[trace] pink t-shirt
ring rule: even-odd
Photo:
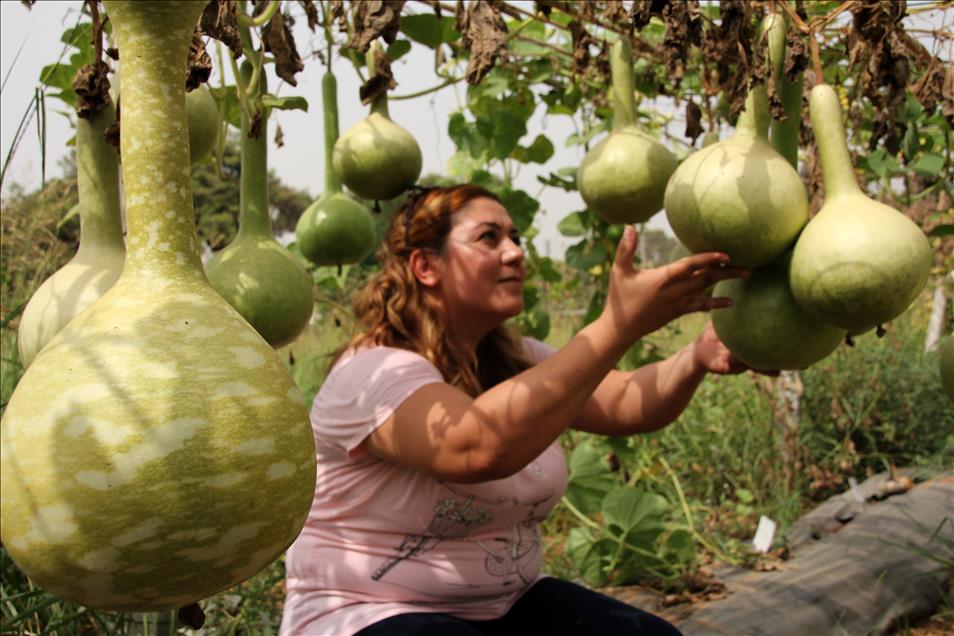
[[[329,373],[313,403],[311,418],[317,445],[318,470],[315,496],[307,524],[286,555],[287,593],[280,634],[344,636],[390,616],[411,612],[441,612],[472,620],[494,619],[504,614],[526,589],[540,577],[542,553],[539,524],[559,501],[567,485],[567,467],[561,447],[556,442],[521,471],[507,478],[476,484],[452,484],[371,456],[360,445],[402,402],[421,386],[444,381],[438,369],[419,354],[397,348],[374,347],[344,354]],[[529,358],[536,363],[554,351],[537,340],[523,339]]]

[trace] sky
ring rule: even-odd
[[[42,67],[57,61],[63,47],[59,40],[62,31],[76,22],[81,1],[41,0],[30,11],[18,1],[0,0],[0,71],[4,81],[0,97],[0,151],[4,163],[22,117],[27,113]],[[270,165],[284,182],[318,197],[323,185],[323,128],[321,112],[321,78],[325,71],[324,65],[311,55],[316,48],[324,49],[323,33],[311,34],[304,20],[299,20],[293,33],[306,69],[296,75],[298,87],[272,82],[269,86],[280,95],[301,95],[309,101],[309,112],[293,111],[275,112],[270,121]],[[543,254],[558,257],[574,240],[560,236],[555,227],[561,218],[585,207],[579,194],[541,186],[536,177],[566,167],[577,167],[585,154],[581,146],[566,147],[565,140],[575,131],[567,116],[547,116],[542,102],[528,124],[528,132],[522,141],[526,146],[541,132],[552,140],[557,152],[545,165],[522,165],[514,184],[541,202],[536,224],[542,230],[535,243]],[[423,173],[446,173],[446,164],[456,149],[446,131],[449,115],[462,107],[466,100],[466,85],[461,82],[425,96],[408,100],[390,100],[389,109],[393,120],[408,130],[416,139],[423,153]],[[390,96],[415,93],[441,83],[433,72],[433,51],[415,44],[410,53],[393,64],[391,69],[398,84]],[[16,181],[30,191],[41,184],[41,156],[36,117],[24,134],[8,167],[3,189]],[[334,59],[333,64],[338,86],[340,128],[342,132],[367,115],[367,107],[361,105],[358,96],[360,79],[348,60]],[[46,176],[59,176],[58,160],[67,152],[66,142],[72,135],[71,127],[57,99],[48,99],[46,125]],[[672,233],[663,212],[659,212],[646,225]],[[278,149],[273,142],[275,122],[283,129],[284,146]],[[670,125],[670,133],[681,137],[684,127],[677,114]],[[408,10],[427,12],[432,11],[421,3],[408,3]],[[217,70],[210,83],[218,85]],[[950,61],[950,50],[941,55]]]

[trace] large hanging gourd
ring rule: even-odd
[[[631,45],[627,38],[621,36],[611,47],[611,59],[613,120],[611,134],[586,154],[578,169],[577,180],[579,191],[590,210],[609,223],[641,223],[647,221],[663,207],[663,200],[667,182],[677,167],[676,159],[667,148],[637,127]]]
[[[944,391],[949,400],[954,404],[954,334],[949,334],[941,339],[937,347],[938,357],[938,368],[941,384]]]
[[[80,244],[77,252],[71,260],[43,282],[26,305],[18,328],[18,350],[21,364],[26,368],[50,339],[81,311],[107,291],[119,277],[123,267],[125,254],[120,217],[118,154],[115,147],[105,140],[104,133],[115,121],[115,109],[111,102],[88,118],[76,118],[76,160],[80,226]]]
[[[26,371],[11,398],[0,425],[1,534],[4,547],[23,572],[48,592],[84,606],[113,610],[152,611],[182,607],[234,585],[259,571],[282,553],[299,534],[311,505],[315,475],[314,442],[302,396],[276,353],[209,285],[196,252],[184,86],[188,46],[206,1],[104,1],[122,59],[123,126],[121,150],[128,234],[126,267],[117,283],[55,336]]]
[[[802,311],[794,301],[787,282],[790,252],[775,262],[753,270],[748,278],[723,280],[716,284],[712,293],[714,297],[728,297],[734,301],[731,307],[714,310],[712,314],[713,326],[723,343],[741,361],[754,368],[766,370],[793,370],[804,369],[829,355],[843,340],[846,334],[845,330],[825,324]]]
[[[753,268],[775,261],[792,245],[809,218],[808,198],[804,185],[793,167],[768,142],[769,116],[766,86],[761,84],[750,89],[743,112],[739,117],[734,134],[729,138],[693,153],[679,166],[668,183],[665,194],[666,214],[674,233],[692,252],[719,251],[729,254],[734,265]]]
[[[260,111],[261,127],[258,137],[249,137],[250,126],[249,115],[243,111],[241,115],[241,160],[239,230],[232,243],[212,257],[206,265],[206,272],[214,289],[229,302],[269,344],[277,348],[285,345],[297,338],[308,323],[313,311],[312,277],[289,251],[275,240],[271,230],[268,213],[267,132],[269,110],[263,107]],[[252,78],[252,65],[246,60],[242,65],[241,71],[246,83]],[[259,79],[259,94],[264,93],[265,77],[263,73]]]
[[[329,70],[322,79],[324,123],[325,160],[324,193],[306,209],[296,224],[297,249],[310,261],[319,266],[338,265],[359,262],[373,250],[376,243],[376,237],[374,221],[369,210],[343,193],[341,182],[332,165],[333,150],[339,134],[336,79]]]
[[[810,93],[810,115],[821,162],[825,194],[824,205],[803,230],[795,246],[790,273],[790,282],[795,299],[803,310],[831,324],[859,333],[897,317],[912,303],[927,282],[933,258],[928,240],[920,228],[900,212],[865,195],[856,182],[846,141],[838,98],[831,86],[823,83],[815,86]]]
[[[422,154],[414,137],[390,118],[386,91],[382,91],[371,103],[371,111],[369,115],[349,128],[334,144],[332,161],[334,170],[345,186],[364,199],[375,200],[387,200],[398,196],[416,182],[422,170]],[[373,41],[366,56],[369,77],[374,78],[377,66],[377,56],[384,56],[379,42]]]

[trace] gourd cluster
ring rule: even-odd
[[[716,332],[735,356],[753,368],[801,370],[828,356],[843,340],[881,326],[901,314],[914,300],[927,282],[933,258],[928,240],[920,228],[903,214],[868,197],[856,184],[835,90],[821,82],[810,93],[810,115],[820,156],[825,192],[824,206],[811,218],[806,190],[796,171],[802,78],[790,83],[782,73],[786,25],[782,16],[767,15],[761,27],[785,111],[787,126],[771,126],[765,83],[752,87],[732,136],[704,146],[676,166],[668,151],[633,128],[632,64],[624,44],[616,43],[612,55],[614,121],[612,134],[588,153],[578,171],[579,189],[589,208],[609,223],[644,222],[663,207],[674,233],[689,252],[720,251],[729,254],[732,264],[752,269],[749,278],[721,281],[711,293],[733,299],[732,307],[713,311],[712,319]]]

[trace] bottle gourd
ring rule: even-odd
[[[243,111],[241,115],[241,160],[239,230],[233,242],[214,255],[206,265],[206,272],[214,289],[230,303],[268,343],[277,348],[292,342],[306,327],[312,314],[314,301],[311,275],[293,255],[275,239],[272,233],[268,213],[268,191],[267,134],[269,109],[261,107],[261,130],[258,137],[249,137],[250,124],[248,115]],[[252,74],[251,63],[244,61],[241,70],[247,83]],[[265,75],[261,74],[259,81],[259,94],[264,93]]]
[[[790,282],[795,299],[804,311],[852,333],[860,333],[897,317],[910,305],[926,284],[933,260],[929,242],[921,229],[900,212],[865,195],[856,182],[846,141],[838,98],[831,86],[820,83],[811,90],[809,103],[811,119],[820,156],[825,195],[824,205],[807,225],[795,245],[790,272]]]
[[[76,254],[69,262],[44,281],[31,298],[23,312],[18,331],[18,347],[20,362],[26,368],[50,339],[81,311],[107,291],[119,277],[123,267],[125,254],[120,217],[118,152],[104,137],[105,130],[115,122],[115,109],[111,102],[88,118],[76,118],[76,155],[80,226],[80,243]]]
[[[336,79],[330,71],[322,79],[322,87],[324,122],[325,163],[324,188],[323,194],[303,212],[296,225],[297,246],[300,252],[311,262],[320,266],[340,265],[359,262],[373,250],[376,243],[376,233],[374,221],[369,210],[343,193],[341,181],[333,168],[333,150],[339,134]]]
[[[386,90],[372,100],[370,114],[347,130],[334,144],[332,162],[336,173],[345,186],[364,199],[377,200],[388,200],[398,196],[416,182],[422,170],[422,154],[414,137],[390,118]],[[382,54],[380,44],[375,40],[366,55],[369,77],[374,77],[376,66],[375,55]]]
[[[753,368],[764,370],[795,370],[804,369],[826,357],[836,349],[846,335],[845,330],[825,324],[802,311],[793,299],[788,282],[788,267],[791,251],[777,261],[753,270],[748,278],[722,280],[716,284],[712,293],[714,297],[727,297],[733,300],[732,307],[716,309],[711,314],[713,326],[722,341],[735,357]]]
[[[665,207],[668,220],[677,238],[693,252],[718,251],[729,254],[733,265],[753,268],[775,261],[790,247],[809,218],[808,198],[804,185],[795,170],[770,144],[767,137],[770,117],[765,85],[761,84],[751,89],[733,135],[727,139],[696,151],[681,163],[669,181],[665,193]]]
[[[179,608],[219,592],[251,576],[277,558],[299,534],[311,505],[315,476],[315,449],[307,412],[300,393],[277,354],[209,285],[196,252],[184,83],[188,47],[206,1],[104,1],[123,62],[121,155],[128,231],[126,266],[115,285],[56,335],[26,371],[11,398],[0,425],[0,479],[3,485],[0,515],[3,546],[24,573],[49,592],[74,603],[107,610],[150,611]]]
[[[579,166],[577,177],[579,192],[590,210],[610,224],[641,223],[647,221],[663,207],[663,198],[667,183],[677,166],[676,159],[666,147],[635,126],[636,116],[631,44],[622,36],[611,47],[611,58],[613,121],[611,134],[588,152]]]

